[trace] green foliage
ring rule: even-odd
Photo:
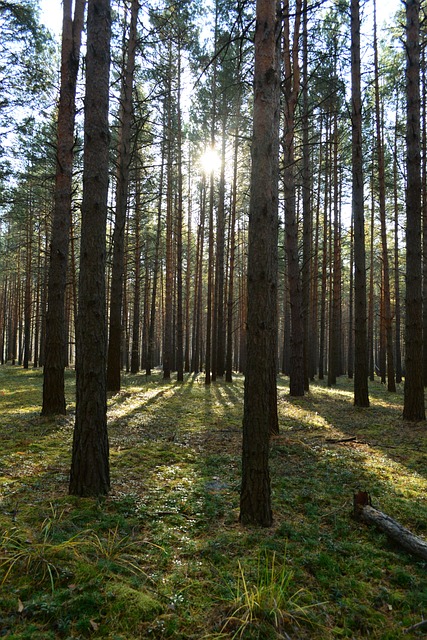
[[[310,622],[310,610],[313,605],[304,604],[303,599],[306,595],[303,589],[295,589],[293,584],[294,580],[294,572],[288,568],[284,559],[278,559],[275,550],[271,553],[265,551],[259,554],[256,576],[252,582],[248,577],[240,561],[235,598],[235,607],[223,626],[222,632],[236,629],[233,633],[232,638],[245,637],[250,630],[250,637],[273,637],[274,633],[279,634],[286,629]]]
[[[424,564],[390,545],[383,535],[351,519],[352,494],[358,487],[369,490],[376,505],[419,535],[425,536],[427,482],[424,461],[427,442],[424,424],[407,426],[401,419],[403,391],[388,395],[379,383],[370,384],[371,408],[355,410],[351,385],[341,377],[335,390],[315,383],[305,398],[289,398],[286,378],[278,378],[280,434],[271,441],[271,470],[275,523],[271,529],[243,528],[238,524],[243,379],[237,375],[232,385],[219,381],[207,388],[202,377],[189,376],[183,384],[162,381],[161,374],[124,376],[124,391],[108,399],[112,494],[103,500],[73,498],[67,494],[73,415],[52,419],[40,418],[42,372],[6,366],[0,369],[2,451],[0,457],[0,529],[2,537],[0,584],[0,627],[9,638],[106,638],[175,638],[287,638],[328,639],[366,637],[381,640],[404,637],[403,630],[420,621],[427,610]],[[73,396],[73,372],[65,372],[69,406]]]
[[[42,527],[42,539],[39,541],[25,535],[25,532],[15,527],[8,531],[4,531],[0,539],[0,567],[4,572],[2,583],[6,582],[13,571],[23,572],[41,582],[48,578],[53,592],[55,587],[55,578],[59,578],[61,565],[70,562],[70,552],[74,555],[78,555],[82,537],[79,533],[69,539],[59,543],[53,543],[49,541],[49,530]]]
[[[0,124],[4,124],[5,118],[9,129],[11,122],[6,118],[19,118],[15,110],[17,106],[25,106],[29,108],[35,105],[39,108],[48,104],[48,93],[52,89],[53,71],[53,46],[50,36],[43,26],[39,23],[37,10],[32,0],[22,0],[18,2],[0,2],[0,63],[1,85]]]

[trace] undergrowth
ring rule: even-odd
[[[370,492],[374,505],[422,537],[427,538],[426,423],[408,424],[402,421],[403,389],[392,395],[379,383],[370,384],[371,405],[367,410],[354,408],[351,383],[342,377],[332,390],[316,382],[304,398],[289,398],[286,378],[278,378],[280,435],[271,440],[271,467],[274,525],[271,529],[243,528],[238,522],[243,381],[238,375],[231,385],[219,380],[206,388],[203,376],[189,376],[184,383],[162,381],[160,374],[123,376],[123,391],[109,399],[109,426],[112,490],[108,498],[97,500],[67,496],[73,418],[74,374],[66,372],[68,416],[55,419],[40,418],[42,372],[5,366],[0,369],[0,583],[0,636],[16,640],[105,638],[110,640],[171,639],[295,639],[371,638],[382,640],[422,636],[425,627],[412,628],[427,616],[426,565],[392,545],[382,534],[351,519],[352,495],[359,488]]]

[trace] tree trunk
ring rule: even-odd
[[[127,51],[123,53],[123,76],[121,90],[119,114],[119,139],[117,159],[116,203],[115,214],[115,224],[113,238],[113,258],[112,262],[108,349],[107,366],[107,390],[111,392],[119,392],[121,384],[121,374],[122,316],[125,233],[129,180],[129,170],[131,159],[131,136],[133,83],[137,42],[137,22],[139,7],[139,0],[132,0],[131,13]]]
[[[223,105],[222,138],[221,167],[220,171],[217,216],[216,253],[215,278],[215,290],[214,329],[216,337],[215,346],[215,370],[217,376],[223,377],[224,373],[224,345],[225,341],[224,330],[224,262],[225,240],[225,175],[226,153],[226,135],[227,113],[226,105]]]
[[[139,370],[140,320],[140,302],[141,288],[140,284],[141,260],[141,239],[140,235],[141,217],[141,170],[139,166],[137,170],[136,181],[135,208],[134,217],[134,232],[135,236],[134,241],[135,245],[134,250],[134,281],[133,304],[132,341],[130,370],[132,374],[136,374]],[[143,349],[146,347],[143,340]],[[147,317],[144,313],[144,319]]]
[[[64,382],[64,372],[66,355],[65,328],[65,296],[68,267],[68,255],[71,227],[72,181],[76,88],[80,54],[81,35],[83,28],[86,0],[76,0],[73,20],[71,0],[63,0],[62,48],[61,61],[61,82],[58,111],[57,132],[57,150],[54,210],[52,226],[48,288],[48,308],[46,316],[44,341],[45,349],[43,361],[44,366],[42,415],[66,414]]]
[[[361,407],[369,407],[368,382],[366,296],[366,271],[365,248],[364,215],[362,129],[360,63],[360,25],[359,0],[351,0],[351,66],[352,88],[352,179],[353,183],[352,198],[354,217],[354,252],[355,272],[354,276],[355,290],[354,296],[355,310],[355,364],[354,387],[354,405]]]
[[[167,118],[165,134],[166,136],[166,175],[167,179],[166,192],[166,251],[165,274],[165,302],[164,325],[163,368],[163,378],[166,380],[171,378],[171,371],[173,367],[173,296],[174,283],[173,262],[173,193],[175,186],[173,182],[172,149],[173,144],[172,137],[173,133],[172,118],[172,94],[171,79],[168,77],[166,91],[167,111],[166,118]],[[172,47],[170,42],[169,61],[172,65]]]
[[[290,13],[289,0],[285,0],[284,7],[283,49],[284,69],[284,100],[283,173],[285,216],[286,247],[289,289],[289,296],[291,308],[291,345],[290,396],[303,396],[305,387],[304,380],[304,333],[302,299],[302,285],[300,272],[298,226],[296,212],[294,139],[295,135],[295,113],[300,87],[300,70],[298,58],[298,43],[300,30],[301,8],[301,0],[296,1],[294,31],[292,44],[290,40]]]
[[[276,368],[277,346],[277,271],[278,217],[278,181],[279,73],[278,54],[276,46],[279,22],[276,15],[276,0],[257,0],[256,11],[254,97],[251,187],[249,227],[248,262],[247,353],[244,398],[242,466],[242,480],[240,502],[240,520],[244,525],[254,524],[271,527],[272,517],[268,461],[270,433],[278,429]]]
[[[231,204],[230,237],[229,268],[228,289],[227,312],[227,334],[226,357],[226,382],[232,382],[233,356],[233,332],[234,302],[235,250],[235,234],[237,201],[238,171],[239,130],[239,114],[241,102],[241,95],[239,90],[236,108],[236,124],[234,144],[233,163],[232,200]]]
[[[399,250],[399,214],[398,177],[398,160],[397,153],[398,131],[398,111],[396,108],[396,120],[394,130],[394,146],[393,169],[393,191],[394,213],[394,261],[395,317],[395,349],[396,371],[396,382],[401,384],[402,380],[401,338],[401,330],[400,279],[399,275],[400,271]]]
[[[202,298],[203,262],[202,258],[203,254],[205,222],[206,198],[206,185],[205,178],[203,175],[200,190],[200,212],[197,239],[196,254],[195,277],[194,297],[193,318],[192,347],[192,359],[191,370],[195,373],[199,373],[201,366],[201,334],[202,312]]]
[[[331,310],[329,328],[329,345],[328,386],[335,385],[338,376],[341,372],[341,325],[340,321],[341,307],[341,244],[340,231],[339,208],[339,188],[338,165],[338,114],[334,113],[334,120],[333,145],[334,187],[334,204],[333,235],[332,267],[331,290]]]
[[[23,368],[28,370],[31,353],[31,328],[32,306],[32,237],[33,235],[32,196],[30,191],[28,198],[28,218],[26,222],[26,250],[25,273],[24,301],[24,333],[23,356]]]
[[[98,496],[108,493],[110,486],[109,463],[109,451],[107,427],[106,378],[106,314],[105,291],[106,235],[109,164],[109,84],[111,17],[110,0],[89,0],[88,7],[85,104],[83,188],[79,291],[79,306],[77,326],[76,381],[76,412],[69,491],[71,495],[86,496]]]
[[[369,280],[368,312],[368,324],[367,328],[368,340],[368,371],[369,379],[373,382],[375,379],[375,364],[374,341],[374,272],[374,246],[375,224],[374,207],[371,206],[370,230],[369,273],[370,273]]]
[[[421,161],[422,165],[421,171],[422,197],[422,286],[423,308],[423,381],[424,387],[427,387],[427,94],[427,79],[425,46],[423,46],[421,53],[422,57],[421,62],[421,117],[422,139],[421,145],[422,153],[422,157]]]
[[[329,209],[329,183],[330,161],[329,141],[330,127],[328,114],[327,118],[325,134],[325,176],[324,195],[323,218],[322,251],[321,284],[320,319],[319,346],[319,380],[323,380],[325,371],[325,346],[326,324],[327,279],[328,259],[328,231]]]
[[[303,216],[303,248],[302,281],[302,299],[303,333],[304,375],[304,390],[309,392],[310,366],[310,343],[313,339],[313,335],[318,327],[311,326],[310,291],[312,252],[312,237],[311,184],[310,163],[309,114],[308,75],[308,1],[304,0],[303,13],[303,79],[302,83],[303,87],[302,94],[303,101],[302,118],[302,150],[303,158],[302,181]]]
[[[427,560],[427,541],[417,536],[387,515],[371,506],[369,495],[364,492],[360,492],[354,496],[354,514],[355,518],[363,521],[366,523],[374,526],[384,533],[395,543],[396,543],[406,551],[424,560]]]
[[[378,171],[379,195],[379,206],[381,229],[382,263],[383,273],[384,327],[385,329],[387,378],[388,390],[392,392],[396,391],[394,366],[393,347],[393,333],[391,309],[390,296],[390,287],[389,264],[387,240],[386,209],[386,197],[384,153],[381,125],[381,118],[379,84],[379,75],[377,33],[376,8],[376,1],[374,0],[374,60],[375,82],[375,92],[376,136]]]
[[[354,282],[353,284],[354,272],[353,268],[354,260],[353,225],[353,218],[351,218],[350,233],[350,246],[349,291],[349,323],[348,340],[347,363],[347,371],[349,379],[353,379],[354,373],[354,342],[353,337],[354,327],[353,304],[353,298],[354,290],[353,291]]]
[[[422,353],[423,349],[422,322],[422,281],[421,258],[421,186],[420,163],[420,91],[419,87],[420,71],[420,25],[419,20],[420,0],[406,0],[406,44],[407,66],[406,71],[407,113],[407,129],[406,134],[407,156],[406,224],[406,316],[405,329],[406,347],[405,370],[404,401],[403,418],[410,421],[425,420],[424,388],[422,374]]]
[[[191,368],[191,341],[192,337],[190,324],[191,286],[192,277],[194,277],[194,273],[192,271],[192,239],[193,235],[192,228],[192,211],[191,188],[191,178],[189,178],[188,193],[187,229],[186,265],[185,282],[186,282],[185,305],[185,336],[184,359],[184,372],[190,372]]]
[[[183,188],[182,161],[182,128],[181,105],[181,45],[179,42],[177,54],[178,59],[177,66],[177,154],[177,197],[176,220],[176,246],[177,296],[176,341],[177,339],[176,356],[177,380],[183,382],[184,376],[184,347],[183,324],[183,267],[182,263],[183,255]]]
[[[146,375],[150,377],[153,364],[155,337],[156,305],[157,301],[157,292],[159,265],[160,245],[162,231],[162,202],[163,194],[164,172],[164,144],[162,144],[162,149],[160,173],[158,202],[157,207],[157,222],[155,248],[154,262],[152,278],[153,285],[152,288],[148,337],[148,344],[146,368]]]

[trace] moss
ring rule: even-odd
[[[163,608],[162,604],[152,595],[143,589],[137,590],[124,583],[111,583],[107,590],[107,596],[110,601],[107,615],[112,628],[129,631],[127,632],[136,631],[142,623],[152,621],[162,612]]]
[[[289,630],[289,636],[325,640],[368,636],[374,640],[401,638],[402,630],[418,622],[427,605],[424,564],[391,546],[384,535],[351,519],[352,493],[359,487],[368,489],[376,506],[423,536],[427,520],[425,471],[413,471],[427,445],[425,426],[405,428],[401,424],[402,392],[391,397],[380,384],[370,385],[372,408],[354,413],[351,383],[341,379],[334,390],[316,382],[304,398],[293,399],[287,394],[288,380],[278,377],[280,435],[272,439],[271,462],[272,493],[275,522],[271,529],[243,528],[238,524],[243,378],[236,377],[231,387],[219,380],[207,390],[203,377],[188,377],[182,386],[164,382],[159,374],[147,381],[145,376],[123,376],[124,394],[109,399],[112,492],[102,500],[76,498],[65,495],[73,424],[72,415],[43,421],[36,412],[41,396],[42,374],[28,376],[17,368],[0,368],[0,380],[6,391],[6,409],[0,416],[0,435],[6,444],[0,456],[0,531],[19,529],[24,540],[57,544],[78,536],[79,544],[64,557],[55,558],[59,573],[54,575],[54,590],[33,571],[13,571],[0,589],[0,625],[14,640],[87,637],[123,640],[142,638],[218,638],[235,600],[238,562],[244,566],[249,588],[256,584],[260,552],[285,556],[293,577],[294,590],[305,593],[302,604],[311,607],[313,627]],[[269,638],[269,620],[261,619],[242,637]],[[67,372],[67,388],[72,398],[73,373]],[[0,582],[7,567],[0,568]]]

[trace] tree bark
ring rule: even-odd
[[[157,297],[157,291],[159,268],[160,245],[162,232],[162,204],[163,194],[164,172],[165,159],[164,154],[166,145],[162,144],[160,173],[157,212],[157,222],[154,261],[152,277],[152,288],[150,308],[150,313],[148,337],[148,343],[146,369],[146,375],[150,377],[153,364],[155,337],[156,309]]]
[[[247,350],[244,397],[242,468],[242,480],[240,500],[240,520],[244,525],[254,524],[271,527],[272,516],[268,459],[270,433],[278,428],[276,369],[277,347],[277,263],[278,225],[278,150],[279,104],[279,68],[277,47],[278,25],[275,0],[257,0],[256,11],[254,95],[251,187],[250,205],[247,285],[248,289],[247,324]]]
[[[381,124],[379,80],[378,48],[377,37],[376,3],[374,0],[374,61],[375,83],[375,107],[376,137],[378,172],[379,194],[379,206],[381,229],[382,263],[383,271],[383,282],[384,318],[387,379],[388,390],[392,392],[396,391],[394,364],[393,343],[393,333],[391,309],[390,294],[390,283],[386,216],[386,195],[385,174],[384,153]]]
[[[89,0],[88,7],[84,141],[83,190],[80,259],[79,298],[76,344],[76,411],[69,490],[71,495],[86,496],[98,496],[108,493],[110,486],[109,463],[109,449],[107,428],[106,375],[106,313],[105,290],[106,234],[109,162],[109,81],[111,22],[110,0]]]
[[[166,249],[165,270],[164,333],[163,362],[163,378],[166,380],[171,378],[174,357],[173,348],[173,295],[174,283],[173,260],[173,193],[175,188],[172,162],[173,160],[173,143],[172,92],[172,79],[168,77],[166,80],[166,121],[165,126],[166,162]],[[169,57],[170,69],[172,65],[172,44],[170,40],[169,45]]]
[[[355,332],[355,361],[354,384],[354,405],[361,407],[369,407],[368,382],[366,297],[366,270],[364,216],[363,161],[362,136],[361,89],[360,68],[360,25],[359,0],[351,0],[351,66],[352,88],[352,175],[353,185],[352,196],[354,220],[354,260],[355,272],[354,276]]]
[[[233,357],[233,329],[234,307],[235,302],[234,298],[235,266],[235,256],[236,250],[235,233],[236,221],[237,199],[238,173],[239,128],[239,114],[241,103],[241,93],[239,89],[236,105],[236,112],[235,117],[236,121],[234,146],[233,155],[233,171],[232,192],[231,211],[230,230],[229,228],[230,239],[228,293],[227,308],[227,330],[225,378],[227,382],[232,382]]]
[[[72,183],[75,111],[75,97],[80,54],[81,36],[84,20],[86,0],[76,0],[73,20],[71,0],[64,0],[63,5],[62,45],[61,62],[61,82],[58,111],[57,132],[57,146],[54,212],[53,216],[48,283],[48,308],[46,316],[44,341],[45,351],[43,361],[44,366],[42,415],[66,414],[64,382],[64,372],[66,356],[65,325],[65,295],[67,279],[68,257],[71,227]]]
[[[417,536],[387,515],[371,506],[369,496],[364,492],[360,492],[354,496],[354,514],[355,518],[361,520],[367,524],[375,526],[406,551],[424,560],[427,560],[427,542]]]
[[[139,0],[132,0],[129,34],[126,52],[123,52],[123,75],[120,100],[119,115],[119,140],[117,158],[117,172],[115,222],[113,238],[113,255],[111,279],[110,313],[107,365],[107,391],[118,392],[121,386],[121,373],[122,317],[125,232],[129,181],[129,171],[131,159],[132,96],[137,42],[137,22],[139,7]]]
[[[406,0],[406,50],[407,62],[406,73],[407,119],[406,141],[407,151],[406,230],[406,311],[405,334],[406,350],[403,418],[410,421],[425,420],[424,388],[422,374],[422,356],[423,348],[422,325],[422,281],[421,258],[421,210],[420,135],[420,91],[419,87],[420,73],[420,25],[419,20],[420,0]]]
[[[318,328],[311,325],[311,307],[310,286],[312,271],[312,225],[311,194],[312,188],[310,166],[310,148],[309,99],[308,86],[309,82],[308,57],[308,0],[304,0],[303,7],[303,20],[302,39],[303,43],[302,94],[302,151],[303,157],[302,180],[303,220],[302,296],[303,334],[304,376],[304,391],[309,392],[310,366],[310,343],[315,342],[312,337]]]
[[[134,240],[135,245],[134,250],[134,282],[133,305],[132,337],[130,370],[132,374],[138,373],[140,361],[140,302],[141,288],[140,283],[141,261],[141,239],[140,235],[141,219],[141,168],[139,165],[136,172],[135,197],[134,228],[135,237]],[[142,340],[142,350],[146,349],[146,341]],[[144,322],[147,318],[147,314],[144,313]]]
[[[176,263],[177,277],[176,288],[177,286],[176,333],[176,342],[177,340],[176,354],[177,381],[183,381],[184,377],[184,340],[183,309],[183,267],[182,263],[183,255],[183,184],[182,161],[183,148],[182,139],[183,135],[182,128],[181,99],[181,52],[181,39],[179,36],[177,55],[178,59],[177,66],[177,197],[176,220],[176,246],[177,258]]]
[[[332,266],[331,283],[331,296],[329,330],[329,353],[327,382],[328,386],[336,385],[337,377],[341,372],[341,341],[342,343],[341,331],[341,238],[339,208],[339,187],[338,164],[338,115],[335,111],[334,118],[333,145],[334,204],[333,227],[333,251],[331,245],[331,262]]]
[[[33,210],[32,196],[31,191],[28,195],[28,218],[26,222],[26,244],[25,275],[24,298],[23,302],[24,310],[24,333],[23,356],[23,368],[28,370],[31,353],[31,323],[33,302],[32,299],[32,253],[33,231]]]
[[[294,29],[292,44],[290,38],[290,11],[289,0],[285,0],[284,9],[283,48],[284,70],[283,88],[284,94],[283,176],[284,190],[286,247],[290,303],[291,307],[291,337],[290,396],[303,396],[305,387],[304,374],[304,333],[302,287],[299,259],[299,249],[298,226],[296,211],[295,176],[295,154],[294,150],[295,126],[295,113],[300,87],[300,69],[298,57],[298,45],[300,29],[301,11],[301,0],[296,1]]]
[[[398,137],[398,111],[396,108],[396,117],[394,131],[393,175],[393,198],[394,220],[394,279],[395,301],[395,350],[396,372],[396,382],[401,384],[402,380],[401,334],[401,312],[400,277],[399,244],[399,214],[398,177],[398,157],[397,153]]]
[[[329,186],[330,168],[330,147],[329,143],[330,127],[330,122],[329,113],[327,115],[325,134],[325,179],[324,190],[323,223],[322,245],[321,288],[320,313],[319,348],[319,362],[318,366],[319,380],[323,380],[325,372],[325,353],[326,331],[326,310],[327,288],[328,252],[328,230],[330,190]]]

